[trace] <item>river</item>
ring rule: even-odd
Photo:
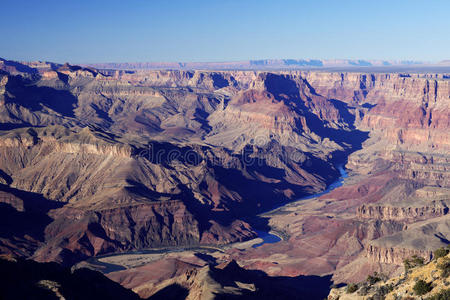
[[[322,196],[343,185],[344,180],[349,176],[342,165],[337,165],[337,168],[340,173],[340,177],[334,182],[327,187],[327,189],[319,193],[314,194],[303,197],[295,201],[295,202],[318,197]],[[255,248],[259,247],[265,244],[270,244],[279,242],[281,239],[279,236],[274,234],[269,231],[260,230],[256,230],[258,237],[262,239],[262,242],[254,245],[251,247]],[[273,212],[285,206],[287,204],[283,204],[263,214],[267,214]],[[290,202],[289,204],[294,202]]]
[[[136,254],[158,254],[174,252],[181,252],[191,250],[198,250],[203,252],[208,251],[221,251],[217,248],[209,247],[180,247],[176,248],[154,249],[113,254],[109,254],[102,256],[92,257],[86,261],[100,271],[105,274],[126,269],[124,266],[100,261],[100,259],[113,256]],[[303,197],[294,202],[315,198],[324,195],[341,186],[348,175],[343,166],[344,165],[336,165],[340,173],[340,177],[334,182],[327,187],[327,189],[321,192]],[[272,244],[281,241],[281,237],[266,230],[255,230],[262,242],[253,245],[252,247],[255,248],[259,247],[265,244]],[[265,213],[263,215],[273,212],[293,202],[288,202],[276,207]]]

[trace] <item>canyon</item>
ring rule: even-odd
[[[39,262],[57,262],[67,267],[100,268],[89,263],[89,258],[125,254],[142,262],[106,275],[144,298],[180,291],[189,299],[206,299],[217,295],[239,297],[274,298],[267,286],[276,284],[278,296],[303,295],[303,299],[322,299],[327,296],[308,289],[315,284],[324,291],[333,283],[357,282],[375,272],[399,274],[404,259],[417,254],[429,262],[433,250],[449,244],[450,161],[450,75],[426,73],[339,72],[312,70],[189,70],[182,68],[171,70],[148,70],[142,66],[135,67],[108,65],[80,66],[0,60],[0,252],[11,256],[30,258]],[[280,242],[251,246],[261,242],[257,231],[272,232],[281,238]],[[339,178],[342,164],[348,173],[342,185],[324,194],[318,195]],[[164,249],[161,255],[136,253],[147,249]],[[125,258],[119,265],[131,264]]]

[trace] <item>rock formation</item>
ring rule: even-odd
[[[420,262],[411,265],[399,276],[388,277],[384,274],[373,274],[364,281],[355,282],[343,287],[337,288],[333,288],[327,298],[329,300],[334,300],[341,299],[345,300],[368,299],[385,299],[389,300],[400,299],[448,299],[450,292],[448,285],[448,281],[449,255],[445,256],[446,249],[440,248],[444,255],[429,262]],[[421,285],[426,287],[420,288]],[[421,281],[422,284],[417,283]]]

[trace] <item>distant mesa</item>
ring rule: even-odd
[[[431,64],[425,62],[404,60],[382,60],[340,59],[261,59],[257,60],[232,61],[214,62],[139,62],[131,63],[127,62],[123,63],[95,63],[85,65],[100,69],[133,70],[157,70],[161,69],[182,70],[266,70],[289,69],[317,69],[340,68],[371,67],[396,67],[419,66],[427,66]],[[438,65],[442,65],[440,62]]]

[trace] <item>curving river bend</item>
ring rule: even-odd
[[[343,185],[344,180],[349,176],[342,165],[337,165],[336,167],[340,173],[340,177],[334,182],[327,187],[327,189],[319,193],[314,194],[303,197],[295,201],[300,201],[314,198],[322,196]],[[274,234],[269,231],[260,230],[256,230],[258,237],[262,239],[262,242],[254,245],[251,247],[255,248],[259,247],[265,244],[269,244],[274,243],[281,241],[281,238],[277,235]],[[281,208],[287,204],[284,204],[280,206],[273,209],[266,213],[272,212]]]
[[[125,252],[126,253],[109,254],[102,256],[93,257],[86,260],[90,265],[98,267],[98,270],[105,274],[126,269],[125,267],[120,265],[104,262],[100,260],[109,257],[134,254],[161,254],[175,252],[181,252],[190,250],[213,251],[223,251],[219,248],[207,247],[200,246],[202,247],[184,247],[156,249],[148,250]],[[322,196],[343,185],[344,180],[349,176],[342,165],[338,165],[336,166],[341,176],[334,182],[327,187],[327,189],[321,192],[303,197],[297,200],[298,201],[314,198]],[[259,247],[265,244],[272,244],[281,241],[281,237],[266,230],[255,230],[262,242],[252,245],[253,249]],[[277,210],[292,202],[283,204],[263,214],[266,214]]]

